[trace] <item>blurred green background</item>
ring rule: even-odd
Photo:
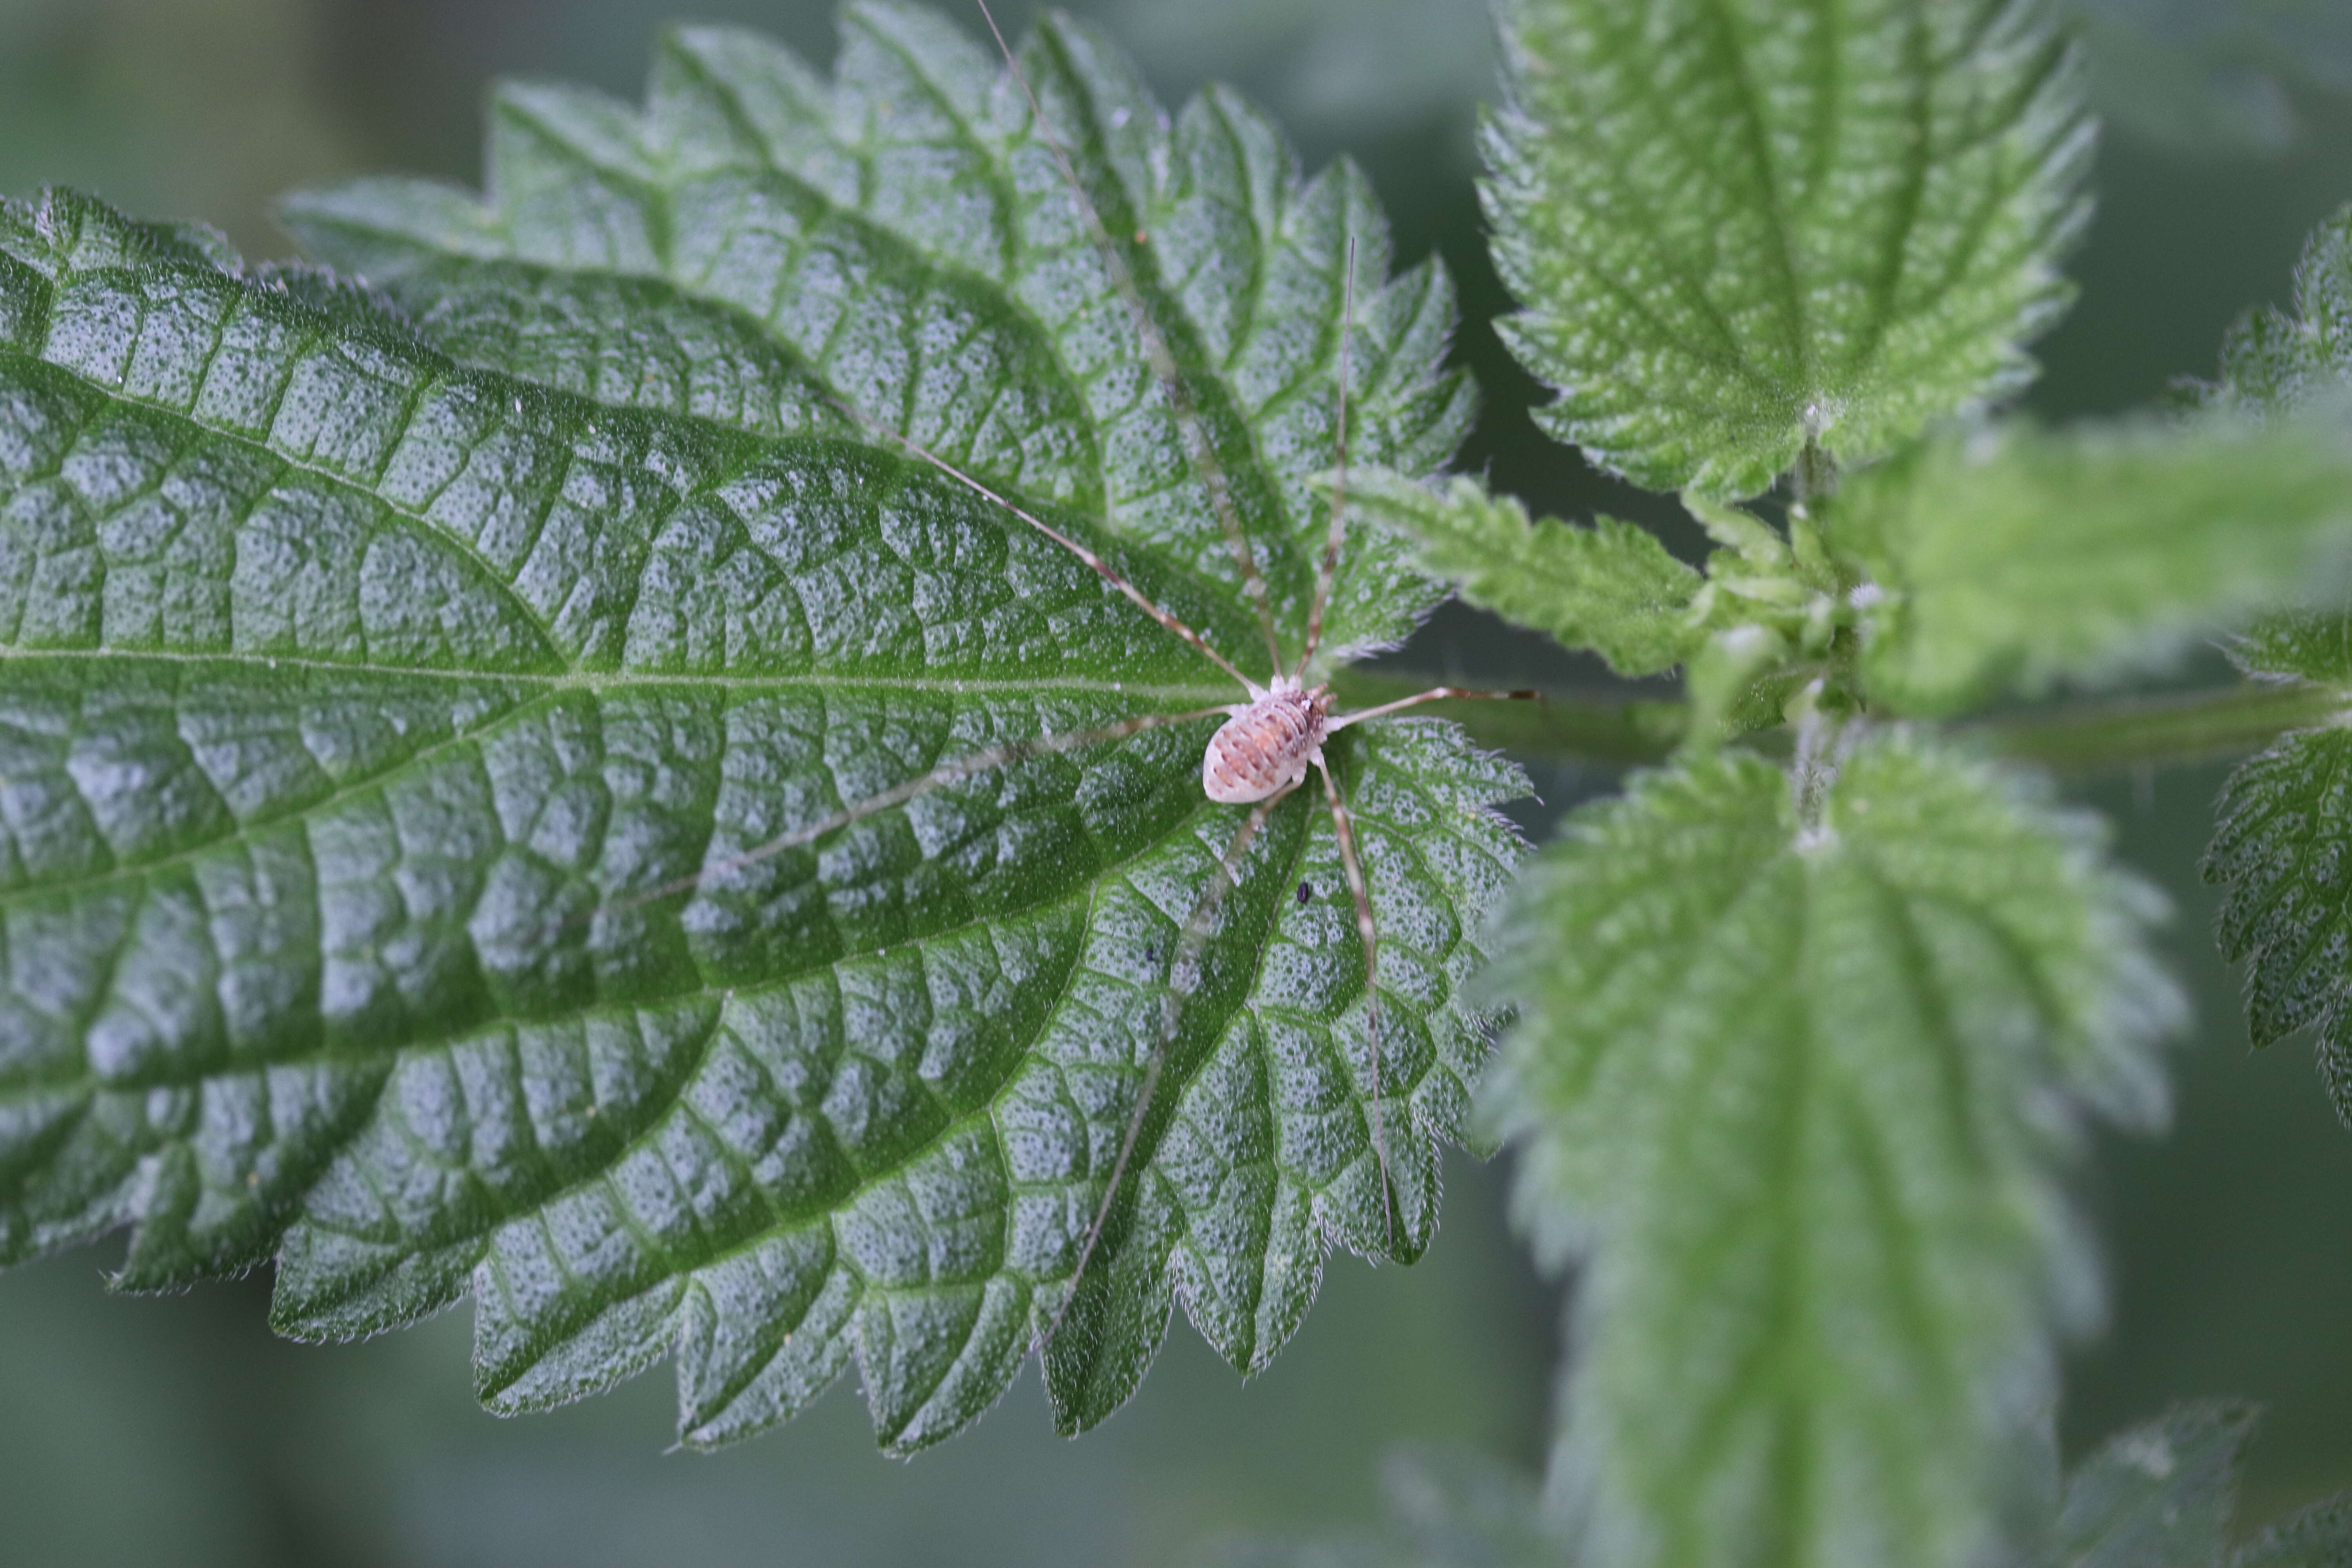
[[[566,1412],[500,1423],[468,1396],[465,1313],[358,1347],[299,1348],[268,1336],[264,1278],[162,1300],[106,1295],[103,1247],[0,1276],[0,1551],[19,1563],[460,1565],[1163,1563],[1222,1532],[1349,1521],[1375,1505],[1378,1458],[1399,1442],[1457,1442],[1536,1466],[1555,1360],[1558,1294],[1533,1276],[1505,1225],[1502,1169],[1456,1161],[1444,1231],[1422,1266],[1378,1271],[1339,1258],[1300,1337],[1269,1373],[1245,1386],[1181,1323],[1139,1397],[1101,1430],[1074,1444],[1054,1439],[1033,1377],[972,1433],[906,1465],[876,1455],[852,1379],[795,1426],[715,1458],[665,1453],[669,1394],[663,1373]],[[2179,1054],[2177,1127],[2166,1141],[2105,1143],[2085,1185],[2111,1254],[2114,1327],[2071,1359],[2063,1425],[2070,1451],[2182,1395],[2243,1394],[2272,1410],[2251,1459],[2247,1516],[2257,1520],[2352,1482],[2352,1135],[2335,1124],[2301,1043],[2251,1055],[2195,868],[2221,768],[2092,782],[2077,793],[2115,817],[2126,853],[2178,901],[2172,942],[2205,1023]],[[0,0],[0,192],[70,182],[146,215],[205,218],[257,256],[286,253],[269,204],[287,186],[376,168],[474,176],[484,86],[499,73],[565,78],[633,96],[667,0]],[[2101,216],[2075,265],[2084,300],[2048,342],[2036,410],[2057,418],[2146,403],[2176,376],[2210,372],[2222,331],[2248,306],[2284,299],[2303,235],[2352,195],[2352,0],[2074,0],[2112,128],[2100,165]],[[1212,75],[1237,81],[1286,121],[1312,165],[1346,150],[1368,167],[1395,220],[1403,260],[1441,249],[1465,285],[1464,344],[1490,396],[1466,460],[1548,509],[1642,516],[1688,542],[1669,505],[1606,484],[1536,435],[1525,414],[1535,389],[1503,359],[1485,322],[1504,302],[1481,254],[1470,128],[1493,66],[1482,0],[1100,0],[1084,6],[1129,45],[1171,102]],[[1594,672],[1465,615],[1446,614],[1403,657],[1420,668],[1591,681]],[[829,0],[708,0],[693,15],[762,26],[819,61],[833,50]],[[1607,775],[1539,765],[1535,828]]]

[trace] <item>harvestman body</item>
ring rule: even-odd
[[[1319,647],[1344,538],[1348,382],[1353,297],[1354,245],[1349,245],[1339,352],[1337,486],[1304,644],[1295,664],[1286,668],[1263,576],[1203,426],[1184,388],[1180,369],[1122,257],[1085,190],[984,0],[975,0],[1030,108],[1037,133],[1059,163],[1076,206],[1134,321],[1134,326],[1213,505],[1261,626],[1273,671],[1268,683],[1255,681],[1187,625],[1138,590],[1092,550],[900,432],[842,402],[834,406],[1066,549],[1167,630],[1209,658],[1244,689],[1248,700],[1186,712],[1144,714],[1099,728],[1003,745],[967,755],[809,823],[757,847],[626,900],[640,904],[695,888],[716,875],[772,858],[957,781],[1016,761],[1109,742],[1153,729],[1224,713],[1227,719],[1209,741],[1202,763],[1202,785],[1211,802],[1252,805],[1186,924],[1171,971],[1161,1026],[1103,1196],[1082,1243],[1061,1311],[1067,1312],[1106,1226],[1150,1112],[1170,1044],[1223,899],[1235,882],[1238,864],[1276,809],[1316,771],[1326,795],[1365,961],[1373,1141],[1386,1210],[1391,1199],[1381,1095],[1376,926],[1349,812],[1323,750],[1329,738],[1355,724],[1428,701],[1461,698],[1535,699],[1535,691],[1481,691],[1442,686],[1357,712],[1334,716],[1328,685],[1307,686],[1305,677]],[[1039,1342],[1049,1340],[1062,1321],[1058,1312]]]
[[[1253,689],[1252,701],[1229,707],[1230,719],[1211,738],[1202,763],[1202,786],[1208,798],[1220,804],[1255,804],[1302,783],[1309,764],[1324,765],[1321,744],[1333,729],[1329,721],[1330,695],[1327,685],[1307,689],[1297,678],[1277,676],[1270,689]]]

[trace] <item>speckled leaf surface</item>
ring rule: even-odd
[[[884,1444],[906,1451],[955,1432],[998,1396],[1063,1304],[1163,1017],[1180,940],[1243,816],[1200,795],[1203,720],[991,767],[753,865],[740,852],[982,749],[1232,699],[1231,683],[1064,552],[839,410],[902,426],[1092,545],[1246,668],[1265,668],[1255,621],[1121,305],[1003,74],[933,17],[861,7],[831,85],[748,36],[689,31],[665,44],[646,110],[541,89],[499,100],[492,205],[381,183],[307,204],[304,230],[373,287],[315,272],[249,275],[203,236],[134,225],[71,195],[0,209],[0,1259],[24,1258],[130,1226],[122,1283],[147,1289],[275,1262],[278,1326],[302,1338],[367,1334],[472,1298],[478,1391],[499,1411],[559,1403],[672,1359],[685,1442],[717,1445],[791,1416],[855,1361]],[[1432,1233],[1438,1144],[1457,1132],[1484,1035],[1458,994],[1517,842],[1487,807],[1520,783],[1441,723],[1397,721],[1354,731],[1335,758],[1360,823],[1381,928],[1380,1082],[1373,1084],[1362,964],[1328,816],[1302,794],[1251,847],[1204,951],[1113,1219],[1044,1359],[1060,1424],[1087,1426],[1134,1390],[1177,1299],[1237,1367],[1262,1367],[1301,1320],[1332,1242],[1409,1259]],[[1379,221],[1349,174],[1303,185],[1265,123],[1215,94],[1171,126],[1097,43],[1060,28],[1026,53],[1117,232],[1156,226],[1133,264],[1182,362],[1297,648],[1337,383],[1344,238],[1359,238],[1355,453],[1415,472],[1442,461],[1461,432],[1467,393],[1438,371],[1451,306],[1433,269],[1389,279]],[[1350,645],[1393,637],[1434,595],[1377,541],[1353,552],[1339,626]]]
[[[2224,785],[2216,833],[2204,863],[2205,879],[2224,888],[2216,932],[2225,957],[2244,964],[2248,1029],[2254,1045],[2266,1046],[2301,1028],[2315,1026],[2320,1073],[2339,1117],[2352,1125],[2352,1021],[2345,1016],[2352,991],[2352,925],[2347,924],[2345,847],[2352,840],[2352,795],[2347,795],[2352,733],[2335,724],[2288,734],[2239,768]],[[2224,348],[2220,382],[2207,390],[2208,401],[2223,408],[2276,418],[2340,408],[2352,383],[2352,212],[2324,223],[2308,241],[2296,275],[2293,311],[2265,309],[2240,323]],[[2230,649],[2242,668],[2258,679],[2308,681],[2341,691],[2352,690],[2352,615],[2327,605],[2280,610],[2258,620]]]
[[[1497,261],[1524,310],[1504,326],[1514,353],[1560,397],[1538,416],[1548,430],[1641,485],[1736,498],[1763,491],[1811,445],[1847,463],[1886,454],[1938,417],[2014,393],[2032,372],[2021,346],[2051,324],[2069,296],[2056,264],[2089,211],[2081,185],[2092,142],[2078,69],[2044,5],[2016,0],[1508,0],[1502,9],[1509,98],[1484,135]]]

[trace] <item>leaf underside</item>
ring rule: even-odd
[[[1625,798],[1586,809],[1522,877],[1491,982],[1519,1012],[1484,1102],[1521,1140],[1520,1211],[1549,1247],[1580,1257],[1570,1379],[1554,1478],[1583,1530],[1583,1559],[1629,1564],[1961,1564],[1979,1561],[2035,1478],[2023,1432],[2048,1408],[2053,1326],[2078,1325],[2096,1309],[2097,1283],[2056,1181],[2085,1106],[2143,1122],[2161,1114],[2162,1080],[2148,1045],[2178,1015],[2179,1000],[2138,943],[2155,896],[2106,868],[2091,836],[1994,773],[1891,731],[1855,743],[1809,821],[1780,769],[1731,755],[1639,780]]]
[[[854,6],[831,84],[749,34],[689,28],[665,40],[644,110],[562,89],[508,89],[495,106],[490,199],[381,181],[297,203],[307,241],[368,284],[306,269],[248,276],[204,235],[139,226],[64,194],[0,217],[0,1262],[131,1227],[121,1284],[155,1289],[275,1261],[278,1328],[319,1339],[377,1332],[472,1296],[478,1392],[499,1411],[560,1403],[673,1358],[686,1443],[714,1446],[788,1418],[856,1359],[882,1442],[903,1452],[954,1433],[993,1401],[1066,1303],[1045,1364],[1060,1426],[1087,1426],[1133,1391],[1181,1294],[1192,1321],[1239,1368],[1262,1367],[1299,1322],[1332,1242],[1409,1260],[1432,1233],[1439,1143],[1457,1134],[1485,1035],[1458,994],[1519,845],[1489,807],[1521,781],[1433,721],[1369,724],[1331,748],[1360,834],[1381,931],[1377,1087],[1362,963],[1328,816],[1309,789],[1276,813],[1216,916],[1119,1200],[1082,1284],[1072,1278],[1157,1041],[1182,940],[1245,813],[1202,797],[1202,720],[1009,762],[752,864],[741,853],[981,750],[1235,699],[1231,682],[1054,544],[840,410],[901,429],[1085,542],[1247,669],[1266,658],[1214,516],[1108,273],[1013,85],[972,43],[926,12]],[[1384,227],[1351,170],[1304,183],[1274,130],[1222,91],[1169,121],[1097,39],[1050,22],[1023,53],[1055,123],[1166,331],[1266,576],[1286,655],[1300,646],[1337,405],[1344,256],[1355,241],[1351,455],[1424,473],[1459,441],[1471,394],[1440,369],[1453,307],[1434,266],[1390,279]],[[1393,544],[1351,538],[1334,644],[1392,641],[1434,598]]]
[[[2013,394],[2033,370],[2019,345],[2049,327],[2070,297],[2056,265],[2088,215],[2083,184],[2092,142],[2077,64],[2042,5],[2005,0],[1794,0],[1766,5],[1692,0],[1513,0],[1504,9],[1508,103],[1486,126],[1487,201],[1501,272],[1525,309],[1502,327],[1519,360],[1561,395],[1538,420],[1607,468],[1645,486],[1734,498],[1763,491],[1811,445],[1849,464],[1885,455],[1939,417]]]

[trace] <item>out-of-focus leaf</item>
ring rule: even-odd
[[[2293,89],[2352,91],[2352,11],[2332,0],[2067,0],[2065,6],[2090,59],[2093,102],[2105,120],[2125,132],[2189,157],[2273,153],[2290,146],[2301,133]]]
[[[2232,1568],[2344,1568],[2352,1563],[2352,1500],[2337,1498],[2305,1511],[2262,1532],[2232,1557]]]
[[[2113,1437],[2081,1465],[2069,1479],[2047,1562],[2048,1568],[2218,1568],[2226,1559],[2228,1531],[2235,1508],[2238,1457],[2256,1421],[2255,1408],[2243,1403],[2208,1401],[2179,1405],[2158,1419]]]
[[[1406,1452],[1391,1458],[1384,1474],[1392,1518],[1385,1530],[1355,1531],[1301,1541],[1220,1543],[1199,1555],[1197,1568],[1562,1568],[1570,1560],[1559,1525],[1546,1515],[1533,1480],[1489,1460],[1459,1452]]]
[[[2084,820],[2055,814],[2012,779],[1892,731],[1846,745],[1797,782],[1756,757],[1727,755],[1640,778],[1625,797],[1583,809],[1524,875],[1506,918],[1491,990],[1519,1011],[1483,1102],[1519,1146],[1521,1219],[1554,1256],[1582,1258],[1555,1481],[1580,1521],[1580,1561],[1622,1565],[1953,1568],[1983,1560],[2037,1479],[2027,1433],[2047,1410],[2053,1332],[2095,1315],[2095,1270],[2057,1183],[2086,1107],[2142,1123],[2160,1114],[2162,1077],[2150,1043],[2179,1021],[2179,1001],[2142,945],[2156,896],[2110,867]]]
[[[1503,327],[1519,359],[1561,395],[1537,416],[1549,431],[1642,485],[1734,496],[1760,492],[1811,447],[1851,464],[1893,450],[1937,417],[2011,395],[2032,372],[2021,345],[2052,323],[2070,295],[2057,264],[2088,212],[2081,185],[2092,140],[2075,62],[2042,5],[1993,0],[1509,0],[1503,9],[1509,100],[1485,135],[1497,261],[1524,310]]]
[[[2040,692],[2061,679],[2093,681],[2169,658],[2190,636],[2220,630],[2263,605],[2342,588],[2352,547],[2352,446],[2338,422],[2264,424],[2219,415],[2184,424],[2141,422],[2050,433],[2025,423],[1943,439],[1852,479],[1828,512],[1832,541],[1865,571],[1864,672],[1872,696],[1898,713],[1951,713],[2007,691]]]

